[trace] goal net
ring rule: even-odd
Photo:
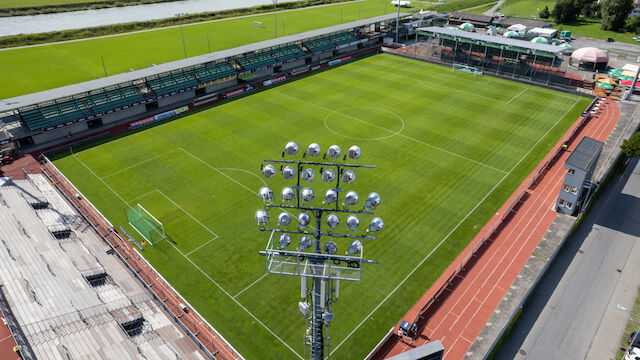
[[[128,209],[126,213],[129,224],[149,242],[153,244],[165,238],[165,234],[163,224],[159,221],[145,209],[140,204],[136,204],[136,206]]]

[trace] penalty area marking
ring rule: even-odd
[[[510,104],[510,103],[521,95],[529,89],[528,87],[524,89],[519,93],[513,97],[508,101],[507,100],[506,104]]]
[[[450,237],[453,233],[489,196],[511,173],[538,145],[576,105],[580,99],[580,96],[567,111],[541,136],[535,144],[533,144],[527,152],[503,177],[471,210],[422,260],[414,268],[381,302],[368,314],[364,318],[330,353],[329,355],[331,355],[341,347],[381,306],[413,275],[417,269],[421,267],[426,260],[430,258],[435,251]]]
[[[166,242],[168,243],[206,278],[219,289],[251,317],[295,355],[302,360],[304,360],[304,358],[276,334],[243,305],[239,302],[227,291],[188,257],[173,244],[169,241]],[[124,199],[99,177],[83,162],[74,154],[73,157],[82,165],[95,177],[99,180],[117,197],[126,205],[130,206]]]
[[[116,175],[133,168],[149,162],[159,158],[175,152],[179,150],[180,149],[175,149],[164,153],[150,158],[132,165],[107,175],[103,176],[102,179],[105,179],[112,176]]]
[[[268,273],[266,273],[252,283],[242,290],[232,297],[234,298],[234,299],[241,294],[250,288],[258,282],[268,275]]]

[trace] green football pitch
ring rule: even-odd
[[[330,326],[331,352],[336,359],[362,359],[441,274],[579,116],[590,99],[485,76],[475,76],[448,68],[390,55],[376,55],[210,108],[148,129],[105,141],[101,144],[58,156],[53,163],[117,226],[122,225],[134,236],[139,236],[128,225],[124,210],[139,203],[163,224],[168,239],[146,247],[143,254],[170,283],[247,359],[267,358],[280,359],[303,357],[304,320],[298,310],[300,280],[293,277],[266,274],[265,259],[257,253],[266,246],[268,235],[258,230],[253,213],[263,206],[256,192],[264,183],[260,170],[261,160],[280,156],[287,141],[295,141],[303,148],[315,141],[325,149],[336,143],[344,149],[356,143],[364,150],[360,163],[377,165],[377,169],[359,171],[355,186],[362,195],[377,190],[383,201],[376,213],[387,224],[378,241],[366,243],[365,257],[379,261],[377,265],[365,265],[361,283],[341,283],[340,297],[333,308],[337,316]]]

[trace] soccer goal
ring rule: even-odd
[[[158,220],[139,204],[126,210],[126,214],[130,225],[152,245],[165,238],[165,234],[163,224]]]
[[[476,67],[458,63],[454,63],[453,65],[453,69],[462,71],[470,73],[476,75],[482,75],[483,73],[481,70]]]

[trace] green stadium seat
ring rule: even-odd
[[[337,45],[338,46],[344,45],[358,40],[353,34],[348,32],[344,32],[344,33],[335,34],[330,36],[331,41]]]
[[[218,63],[212,63],[208,64],[195,68],[191,70],[196,77],[199,83],[205,83],[227,77],[236,74],[235,69],[227,62],[222,62]]]
[[[65,123],[69,121],[74,121],[89,116],[91,113],[83,101],[79,99],[71,99],[64,102],[56,103],[44,104],[21,109],[19,111],[25,123],[30,130],[39,130],[50,126],[54,126]]]
[[[296,45],[292,45],[270,50],[271,54],[279,61],[285,61],[298,58],[305,55],[305,53],[300,46]]]
[[[251,71],[262,67],[269,66],[275,63],[276,61],[269,53],[263,52],[256,52],[258,53],[248,54],[237,59],[238,63],[245,69]]]
[[[143,97],[133,85],[103,91],[99,93],[92,93],[87,96],[87,100],[93,110],[97,113],[102,113],[113,109],[130,105],[136,102],[142,101]]]
[[[168,74],[161,76],[157,78],[147,80],[147,82],[158,96],[180,91],[181,90],[192,87],[197,85],[197,82],[191,74],[184,72],[180,72],[178,73]]]

